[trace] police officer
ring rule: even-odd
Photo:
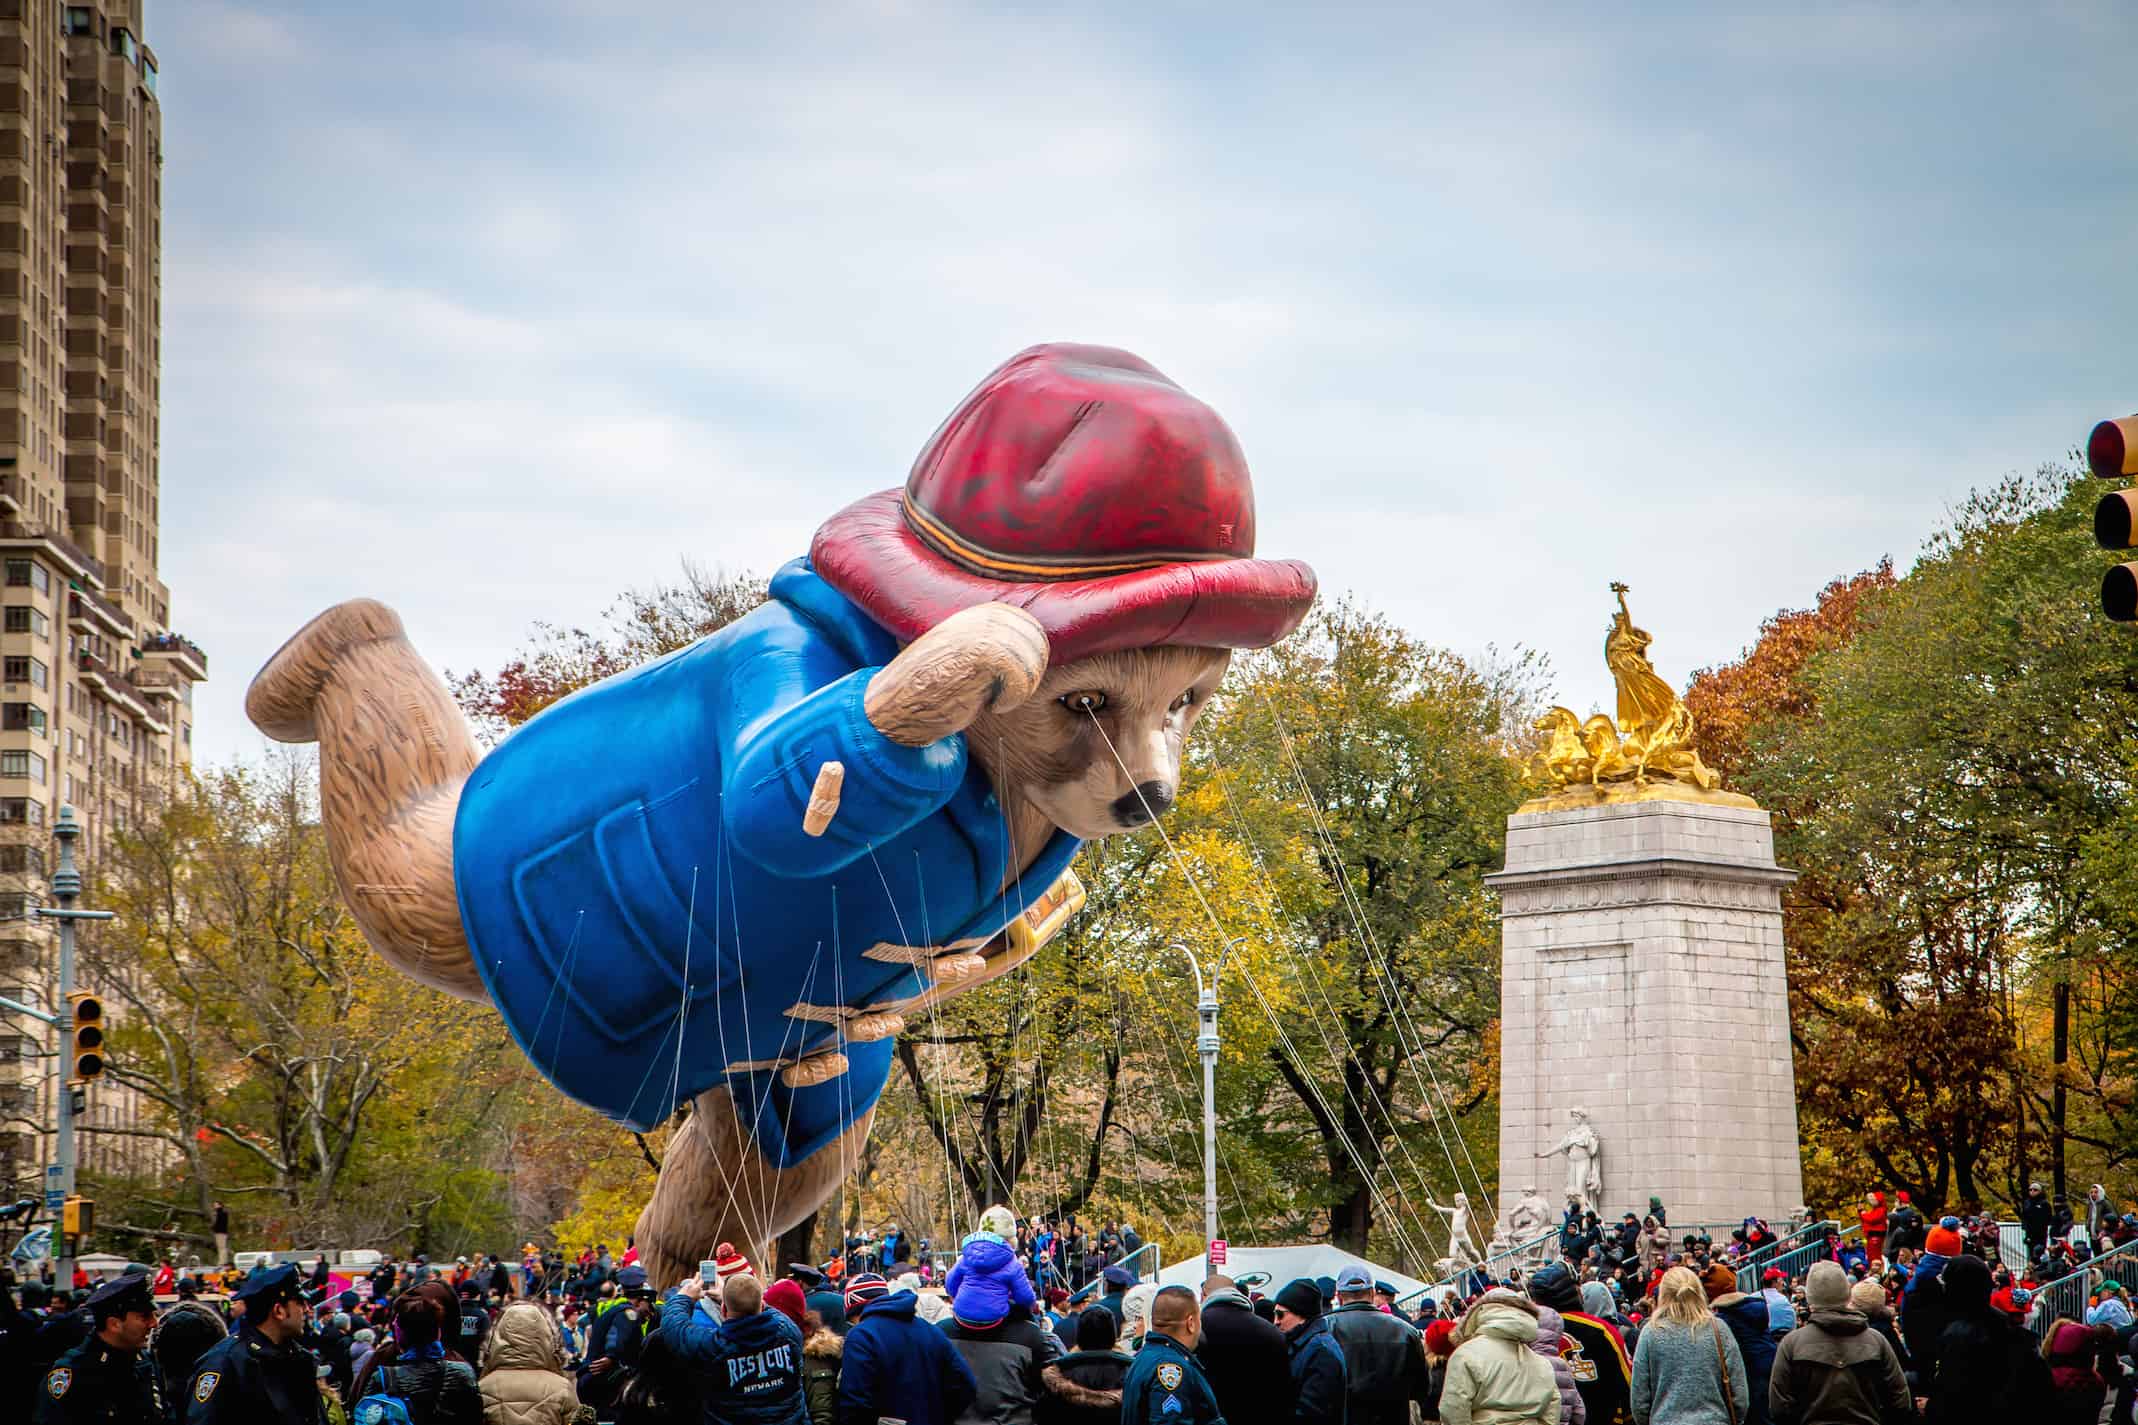
[[[1149,1328],[1123,1383],[1120,1425],[1224,1425],[1216,1398],[1193,1352],[1201,1334],[1200,1310],[1195,1293],[1182,1285],[1161,1288],[1149,1305]]]
[[[89,1296],[85,1309],[95,1328],[91,1338],[63,1353],[41,1379],[35,1416],[36,1425],[70,1425],[74,1422],[156,1422],[163,1418],[161,1397],[144,1350],[155,1325],[154,1304],[146,1274],[136,1273],[103,1285]]]
[[[324,1403],[317,1385],[317,1358],[298,1343],[309,1317],[295,1265],[255,1268],[232,1295],[243,1305],[245,1316],[237,1334],[210,1348],[196,1363],[186,1402],[185,1425],[321,1425]]]

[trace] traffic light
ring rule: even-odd
[[[2120,419],[2102,421],[2093,428],[2086,447],[2089,467],[2096,478],[2111,479],[2138,477],[2138,414]],[[2138,489],[2124,488],[2103,496],[2096,506],[2094,521],[2096,539],[2101,547],[2114,550],[2138,549]],[[2104,577],[2101,596],[2104,611],[2110,619],[2121,622],[2138,621],[2138,560],[2113,566]]]
[[[62,1212],[62,1235],[69,1237],[79,1237],[89,1235],[94,1228],[94,1202],[90,1199],[78,1196],[69,1196],[64,1200]]]
[[[100,1077],[105,1069],[103,1010],[101,998],[91,992],[74,992],[68,996],[71,1014],[69,1065],[69,1082],[86,1083]]]

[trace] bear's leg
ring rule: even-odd
[[[334,606],[312,620],[273,655],[248,688],[245,711],[267,736],[288,743],[318,742],[322,817],[336,879],[356,921],[379,955],[418,980],[469,1000],[488,998],[470,957],[454,891],[451,836],[460,788],[480,757],[465,721],[440,678],[414,650],[396,613],[373,600],[354,600]]]
[[[855,1165],[867,1140],[874,1110],[864,1113],[841,1136],[788,1170],[775,1169],[760,1156],[736,1112],[729,1092],[723,1085],[696,1096],[690,1118],[668,1147],[651,1199],[637,1220],[635,1238],[650,1286],[662,1294],[690,1274],[726,1240],[750,1257],[766,1285],[784,1275],[784,1264],[767,1260],[777,1238],[821,1205]]]

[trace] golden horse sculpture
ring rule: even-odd
[[[1674,690],[1656,674],[1646,654],[1652,636],[1632,623],[1625,597],[1628,585],[1612,583],[1619,605],[1606,639],[1605,656],[1617,689],[1617,721],[1599,712],[1585,720],[1565,707],[1554,707],[1534,725],[1550,737],[1540,759],[1556,790],[1584,786],[1601,791],[1607,784],[1626,782],[1645,788],[1656,775],[1708,793],[1719,788],[1719,776],[1704,764],[1693,744],[1694,726],[1691,714]]]

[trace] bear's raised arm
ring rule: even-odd
[[[868,687],[880,668],[861,667],[820,686],[811,686],[808,650],[773,649],[759,655],[737,673],[730,704],[739,711],[758,710],[722,762],[724,776],[723,819],[732,844],[752,862],[774,875],[799,880],[832,873],[941,809],[966,775],[965,739],[956,733],[921,747],[900,746],[875,728],[864,710]],[[822,835],[810,836],[803,825],[817,773],[830,761],[842,762],[846,772],[838,812]]]

